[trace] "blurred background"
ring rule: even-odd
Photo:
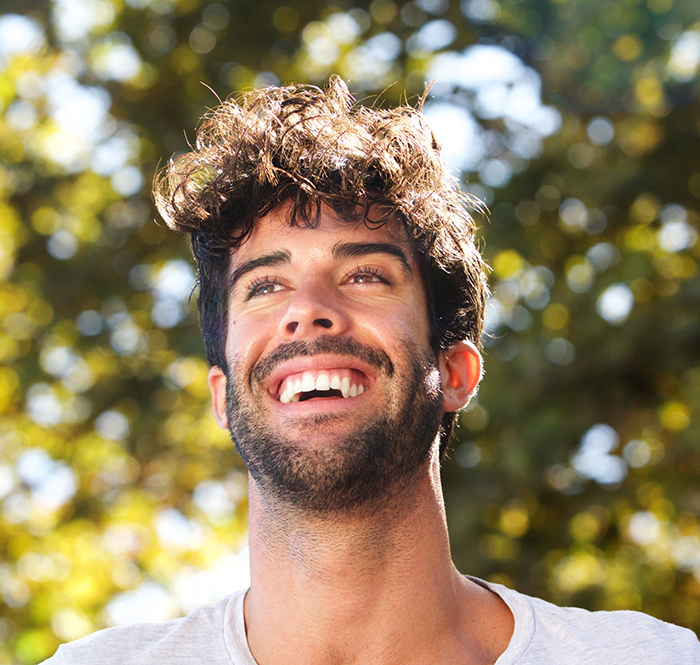
[[[700,215],[700,8],[696,0],[349,0],[0,0],[0,663],[36,664],[65,642],[105,626],[175,617],[247,584],[246,479],[241,463],[210,415],[205,364],[191,293],[195,282],[187,244],[156,221],[149,188],[154,171],[172,156],[186,150],[201,114],[237,90],[292,81],[322,84],[332,72],[345,76],[357,98],[371,104],[416,103],[427,81],[436,80],[424,109],[465,189],[486,201],[491,215],[479,217],[493,293],[488,309],[485,380],[477,398],[462,415],[444,478],[454,557],[461,570],[553,601],[596,609],[635,608],[700,631]]]

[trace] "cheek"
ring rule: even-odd
[[[396,313],[394,324],[396,332],[400,330],[403,335],[410,337],[418,346],[430,346],[431,330],[428,311],[427,298],[422,289],[417,289],[409,293],[407,298],[401,302],[402,306]]]
[[[375,309],[373,316],[366,318],[363,326],[364,330],[375,339],[391,344],[393,340],[410,340],[419,349],[430,349],[430,329],[428,323],[427,316],[416,303],[415,307],[410,307],[397,311],[378,314]]]
[[[421,302],[412,302],[411,304],[407,304],[406,308],[390,322],[388,331],[398,333],[403,337],[411,338],[417,346],[429,346],[430,338],[430,329],[426,306]]]
[[[242,317],[229,323],[227,334],[226,347],[227,358],[248,367],[254,363],[264,353],[266,348],[274,337],[275,327],[260,320],[254,320],[250,317]]]

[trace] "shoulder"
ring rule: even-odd
[[[560,607],[541,599],[533,598],[498,585],[486,584],[490,589],[502,597],[515,616],[515,630],[502,665],[513,663],[520,665],[556,663],[560,665],[597,665],[602,662],[613,662],[617,665],[629,664],[662,665],[672,662],[676,665],[694,665],[700,662],[700,643],[695,633],[687,629],[667,623],[640,612],[628,611],[592,612],[578,608]]]
[[[44,665],[123,665],[150,665],[163,662],[171,665],[196,662],[219,663],[230,663],[225,637],[225,621],[231,605],[242,602],[245,591],[241,591],[214,604],[201,606],[185,617],[161,623],[146,623],[105,629],[70,643],[62,645],[53,657],[46,661]]]
[[[538,599],[528,599],[534,608],[536,623],[536,636],[539,641],[552,643],[561,638],[573,649],[593,651],[600,657],[618,655],[634,656],[647,664],[675,662],[679,665],[697,663],[700,656],[700,642],[692,631],[654,618],[644,613],[632,611],[607,611],[589,612],[579,608],[559,607]]]

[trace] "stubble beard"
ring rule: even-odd
[[[241,368],[234,363],[228,372],[226,410],[231,438],[263,495],[288,506],[318,514],[347,513],[370,508],[408,484],[420,469],[428,465],[442,417],[442,396],[436,360],[431,352],[420,353],[412,340],[402,340],[404,350],[402,364],[397,371],[386,354],[348,338],[323,336],[309,342],[295,342],[284,345],[254,366],[248,382]],[[321,352],[360,358],[387,377],[386,408],[380,413],[369,415],[351,425],[341,422],[350,416],[327,413],[295,419],[296,440],[272,428],[250,386],[258,386],[279,363],[297,356],[315,355]],[[342,425],[343,435],[330,434],[328,442],[321,445],[303,445],[304,432],[316,433],[325,426],[334,433],[337,424]]]

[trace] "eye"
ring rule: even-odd
[[[353,284],[369,284],[373,283],[384,284],[391,284],[391,281],[388,275],[381,269],[373,266],[366,266],[362,267],[358,267],[350,273],[346,279],[347,282]]]
[[[247,299],[261,296],[265,296],[282,290],[283,288],[282,284],[275,278],[266,277],[255,280],[248,288],[247,295]]]

